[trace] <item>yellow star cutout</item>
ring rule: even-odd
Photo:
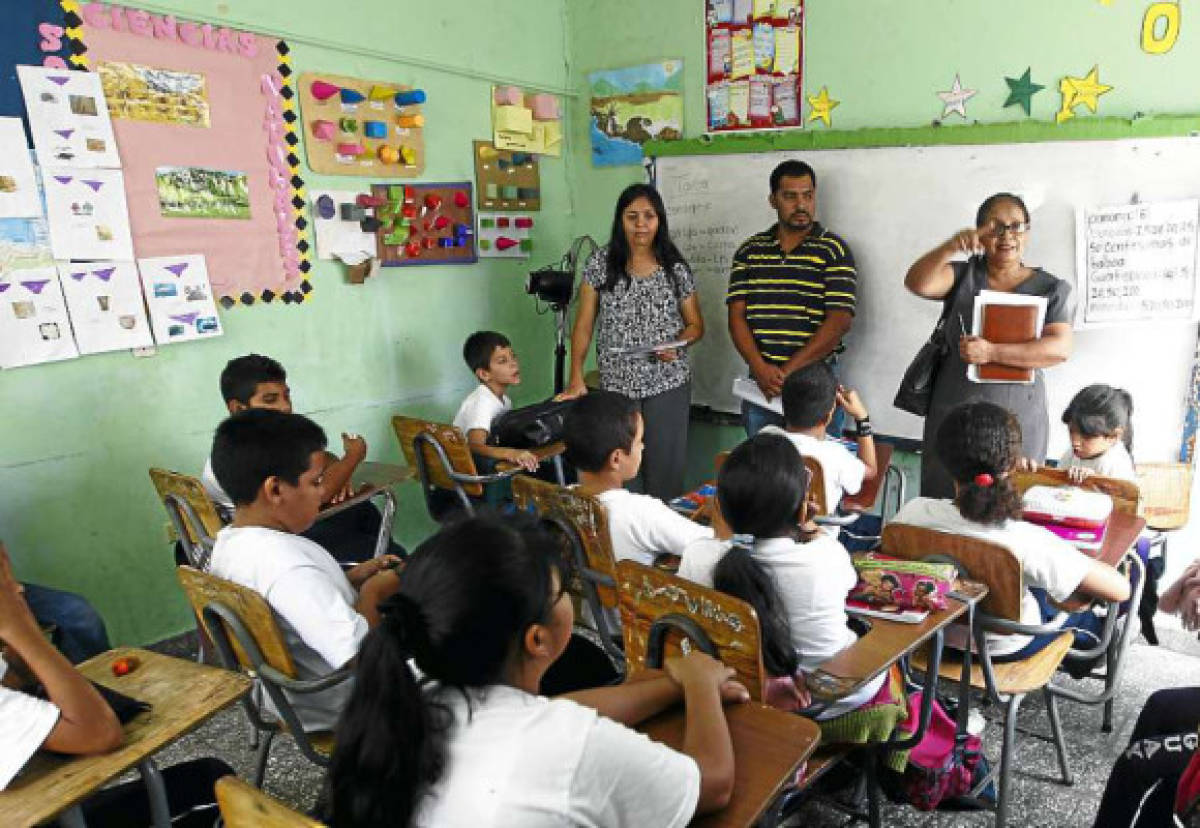
[[[833,109],[840,104],[840,101],[830,98],[827,88],[823,86],[818,95],[811,95],[807,96],[811,109],[807,122],[818,120],[823,121],[827,127],[831,127],[831,114]]]
[[[1061,109],[1056,114],[1056,122],[1060,124],[1074,116],[1073,108],[1081,104],[1085,106],[1094,114],[1097,110],[1099,96],[1110,91],[1113,87],[1100,82],[1098,78],[1098,64],[1083,78],[1068,76],[1060,80],[1060,90],[1062,97]]]

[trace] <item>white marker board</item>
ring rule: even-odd
[[[1033,224],[1024,260],[1075,284],[1076,210],[1093,206],[1193,198],[1200,195],[1200,138],[1168,138],[1109,141],[855,149],[702,156],[663,157],[657,160],[657,182],[666,204],[672,235],[697,275],[708,335],[693,349],[693,402],[725,411],[739,410],[730,385],[747,370],[728,338],[724,300],[730,259],[741,241],[775,221],[767,201],[769,172],[786,157],[802,158],[814,166],[818,176],[818,219],[852,245],[860,276],[858,312],[842,364],[844,382],[861,390],[878,433],[920,439],[923,420],[895,409],[891,402],[904,370],[935,324],[941,304],[918,299],[903,287],[904,272],[919,255],[973,222],[978,205],[993,192],[1013,190],[1027,199]],[[1135,399],[1135,455],[1143,460],[1174,459],[1179,447],[1198,326],[1183,320],[1075,332],[1075,352],[1067,364],[1047,370],[1052,457],[1066,449],[1066,433],[1057,419],[1072,395],[1085,384],[1104,382],[1129,388]]]

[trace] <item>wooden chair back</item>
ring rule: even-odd
[[[514,502],[519,509],[532,509],[543,517],[563,522],[576,536],[582,548],[586,566],[597,574],[610,577],[616,583],[617,573],[606,508],[594,497],[524,475],[517,475],[512,480]],[[597,582],[595,589],[601,605],[607,609],[617,608],[618,604],[617,591],[610,587]]]
[[[219,779],[215,786],[216,797],[225,826],[229,828],[322,828],[323,824],[295,811],[267,794],[235,776],[230,775]]]
[[[171,497],[177,498],[190,506],[192,511],[201,524],[201,530],[213,539],[223,526],[223,522],[218,514],[215,506],[199,480],[195,477],[159,468],[149,468],[149,475],[160,499],[171,514],[172,509],[167,500]],[[200,534],[188,518],[186,511],[179,510],[178,514],[188,541],[195,545],[200,543]]]
[[[415,469],[420,469],[422,464],[418,459],[417,436],[424,434],[432,438],[444,451],[453,471],[466,475],[477,475],[476,466],[467,438],[462,431],[452,425],[400,415],[392,417],[392,423],[407,463]],[[445,490],[456,491],[460,486],[469,497],[482,497],[484,487],[478,483],[459,483],[450,476],[433,446],[422,440],[420,446],[421,456],[429,479],[421,481]]]
[[[1025,588],[1021,564],[1013,552],[1000,544],[956,534],[893,522],[883,528],[881,553],[899,558],[918,561],[937,556],[952,560],[959,565],[962,577],[985,584],[990,591],[980,604],[980,608],[990,615],[1012,621],[1020,621]]]
[[[1143,514],[1149,527],[1156,530],[1172,530],[1181,528],[1188,522],[1193,474],[1191,465],[1186,463],[1139,463],[1136,468],[1138,483],[1143,499]]]
[[[762,662],[760,626],[754,609],[747,602],[665,572],[633,561],[624,560],[617,563],[620,609],[627,662],[631,671],[645,667],[649,631],[654,622],[666,615],[681,615],[694,621],[717,649],[717,656],[724,664],[735,669],[738,679],[749,691],[753,700],[762,702],[765,692],[766,674]],[[680,654],[684,634],[674,629],[667,635],[664,656]]]
[[[819,460],[810,456],[804,456],[803,461],[806,468],[809,472],[809,477],[807,501],[815,511],[815,515],[820,516],[828,515],[835,511],[838,504],[828,504],[823,468]]]
[[[236,614],[259,649],[265,662],[288,677],[296,677],[294,662],[271,609],[266,600],[254,590],[187,566],[179,566],[176,575],[187,598],[210,640],[218,641],[204,611],[210,604],[222,604]],[[245,671],[256,669],[231,630],[225,630],[240,664]]]
[[[1060,469],[1040,468],[1035,472],[1013,472],[1013,482],[1021,496],[1032,486],[1039,485],[1055,487],[1068,486],[1077,486],[1087,491],[1094,491],[1106,494],[1112,497],[1114,512],[1136,516],[1140,514],[1141,506],[1141,495],[1138,484],[1128,481],[1092,475],[1080,484],[1071,483],[1066,470]]]

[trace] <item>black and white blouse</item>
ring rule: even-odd
[[[689,355],[684,349],[677,360],[665,363],[653,355],[614,353],[613,349],[623,349],[661,344],[675,340],[685,327],[681,309],[682,302],[696,292],[695,280],[689,268],[681,263],[674,265],[674,281],[661,266],[651,275],[639,278],[631,275],[627,284],[618,284],[611,292],[601,289],[607,278],[607,248],[601,248],[589,258],[584,270],[584,280],[598,292],[596,348],[602,387],[636,399],[648,398],[682,386],[691,379]]]

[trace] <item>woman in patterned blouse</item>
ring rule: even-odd
[[[563,399],[585,394],[584,365],[595,329],[601,387],[626,395],[640,403],[645,432],[641,476],[643,492],[667,500],[682,493],[692,372],[686,347],[703,337],[704,327],[693,273],[670,238],[664,205],[658,191],[646,184],[632,184],[618,198],[609,243],[593,255],[586,264],[572,336],[570,380]]]

